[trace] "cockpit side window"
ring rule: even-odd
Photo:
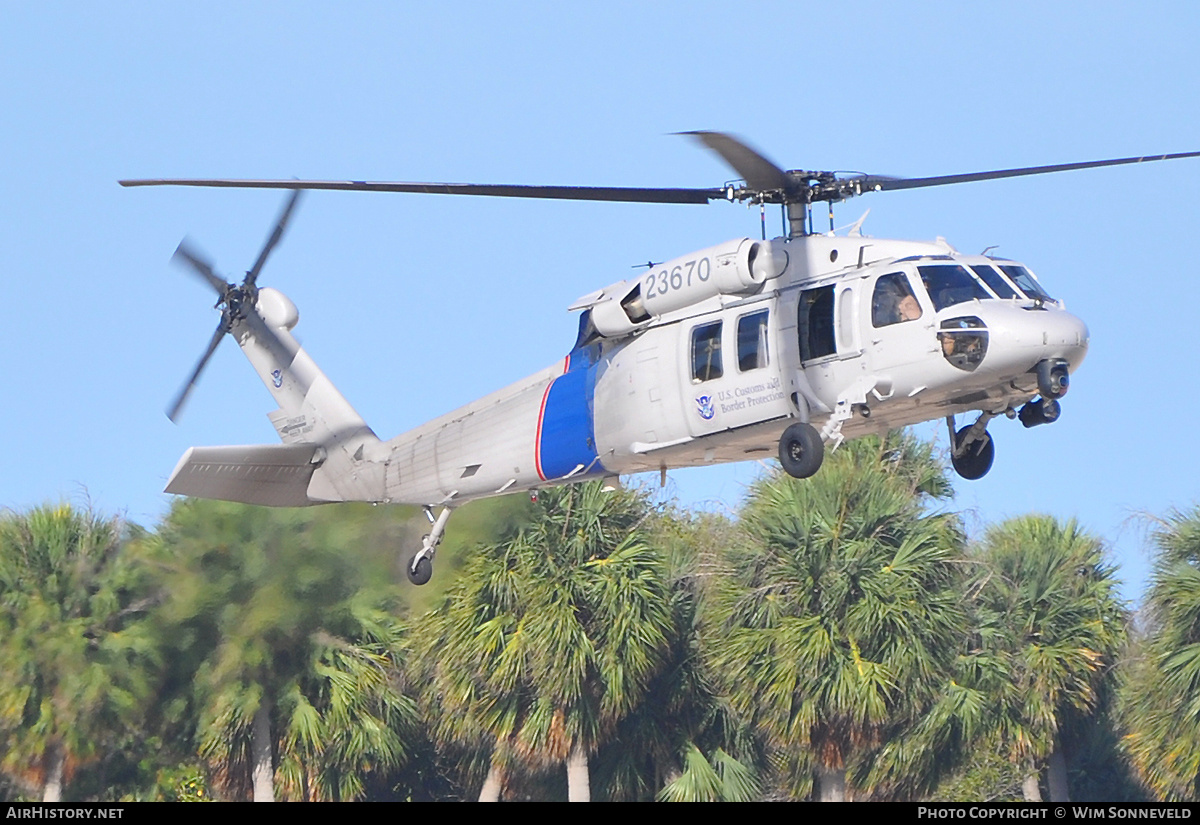
[[[1054,300],[1040,285],[1031,273],[1024,266],[1016,265],[1001,265],[1000,269],[1030,298],[1040,298],[1044,300]]]
[[[988,265],[973,265],[969,268],[1001,299],[1008,299],[1018,297],[1017,293],[999,273],[992,267]]]
[[[875,285],[872,301],[872,325],[878,328],[921,318],[922,311],[905,274],[898,272],[880,276]]]
[[[985,300],[991,297],[978,281],[961,265],[954,264],[918,265],[918,270],[937,311],[947,307],[977,299]]]
[[[769,364],[768,345],[768,309],[739,317],[737,324],[737,351],[738,369],[742,372],[765,367]]]
[[[721,352],[721,341],[722,323],[719,321],[698,326],[693,329],[691,337],[692,341],[692,377],[694,384],[719,378],[723,375]]]

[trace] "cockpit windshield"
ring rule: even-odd
[[[938,311],[954,305],[977,299],[984,300],[992,297],[983,287],[963,266],[955,264],[933,264],[917,266],[925,287]]]
[[[1001,299],[1010,299],[1019,297],[1017,292],[992,266],[984,265],[973,265],[969,268],[983,280],[986,285]]]
[[[1049,301],[1054,300],[1040,285],[1033,275],[1022,265],[1000,265],[1000,269],[1029,297]]]

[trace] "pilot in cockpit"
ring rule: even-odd
[[[875,328],[917,319],[921,317],[922,313],[919,303],[912,292],[903,275],[899,273],[882,276],[877,282],[873,297],[872,320]]]

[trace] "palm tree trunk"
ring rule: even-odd
[[[255,714],[252,725],[252,749],[253,767],[252,771],[253,801],[258,802],[275,802],[273,786],[273,768],[270,717],[271,710],[269,701],[264,698]]]
[[[493,763],[490,767],[478,799],[479,802],[499,802],[502,789],[501,772]]]
[[[577,741],[572,748],[566,762],[568,786],[568,802],[590,802],[590,780],[587,754],[582,744]]]
[[[845,773],[844,769],[831,768],[820,764],[817,771],[818,797],[820,802],[845,802]]]
[[[1027,767],[1027,772],[1022,784],[1022,789],[1024,801],[1029,802],[1042,802],[1042,799],[1039,784],[1039,772],[1032,764]]]
[[[1065,755],[1056,736],[1055,749],[1049,757],[1047,781],[1050,798],[1052,802],[1070,802],[1067,774],[1067,769]]]
[[[61,802],[63,777],[65,762],[65,755],[61,746],[57,745],[51,745],[46,756],[47,765],[46,780],[43,791],[43,802]]]

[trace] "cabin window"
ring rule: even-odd
[[[973,272],[982,279],[987,286],[1001,299],[1008,299],[1017,297],[1017,293],[999,273],[992,267],[988,265],[974,265],[970,267]]]
[[[740,317],[737,324],[737,355],[739,371],[743,372],[765,367],[769,364],[768,349],[768,309]]]
[[[879,278],[875,285],[872,302],[872,325],[878,328],[921,318],[922,310],[905,273],[898,272],[885,275]]]
[[[830,355],[835,352],[834,324],[834,286],[827,286],[803,291],[800,296],[797,322],[801,360],[805,361]]]
[[[961,265],[954,264],[918,265],[918,270],[937,311],[941,311],[947,307],[977,299],[984,300],[991,297],[978,281]]]
[[[692,332],[692,380],[696,383],[712,380],[722,377],[723,373],[721,355],[721,341],[722,323],[719,321],[695,327]]]

